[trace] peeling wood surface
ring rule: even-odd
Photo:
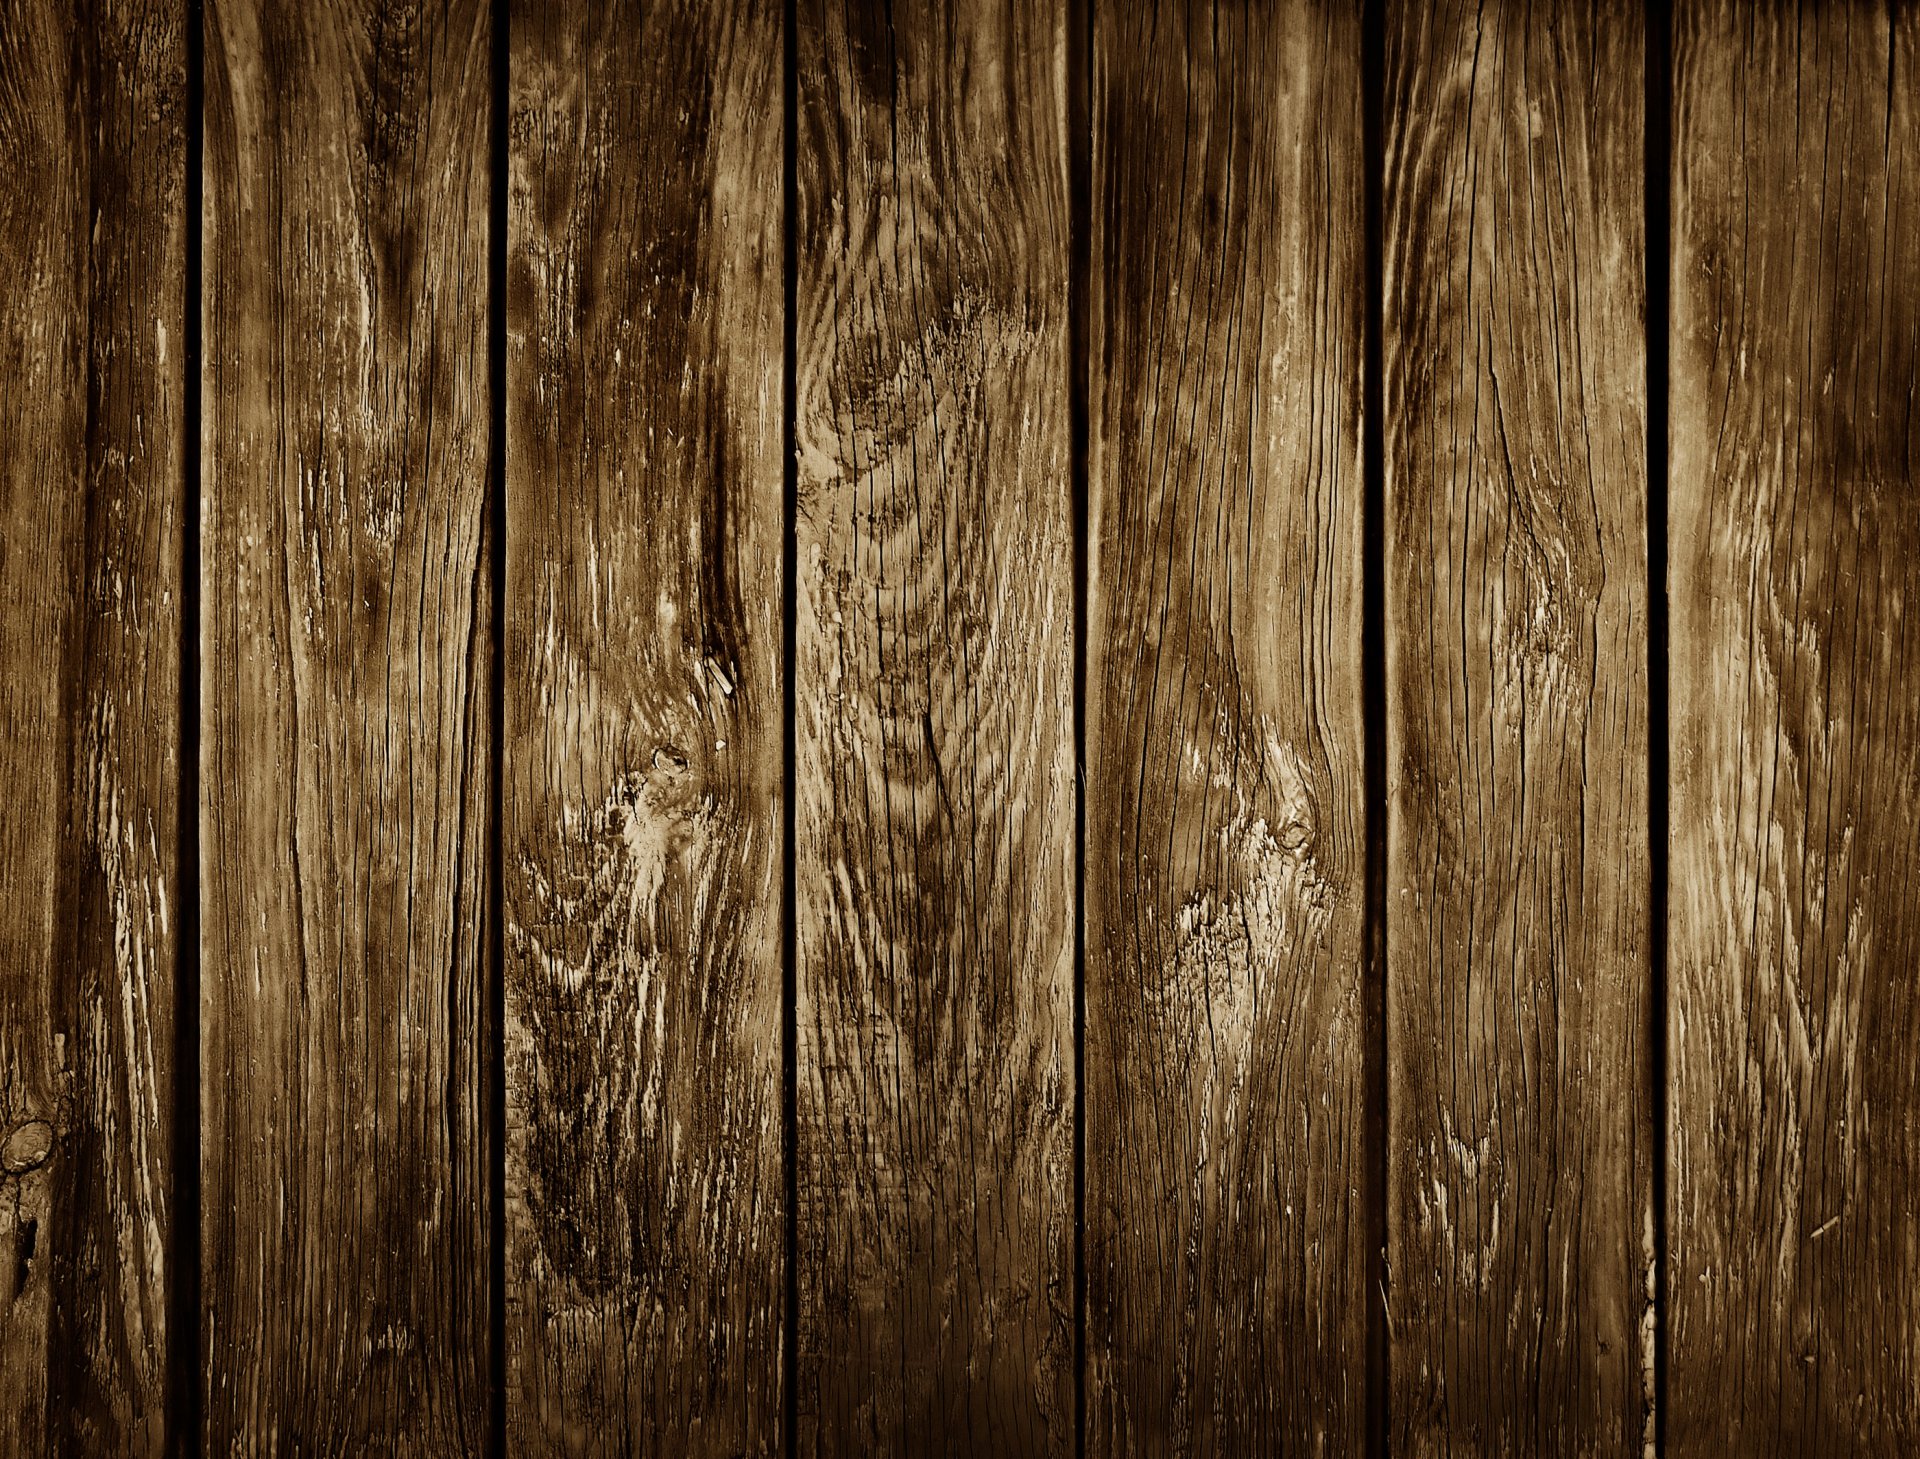
[[[1395,1453],[1626,1455],[1653,1440],[1653,1263],[1647,593],[1641,20],[1624,8],[1494,3],[1396,6],[1388,41],[1383,314],[1388,738],[1389,1307]]]
[[[185,4],[112,0],[76,6],[14,0],[0,11],[0,355],[0,841],[0,1453],[159,1454],[163,1442],[173,1074],[184,347]]]
[[[1676,37],[1671,546],[1672,874],[1670,951],[1672,1325],[1670,1451],[1677,1456],[1915,1452],[1920,1442],[1920,1069],[1918,869],[1920,865],[1920,644],[1910,616],[1920,597],[1920,521],[1914,404],[1920,349],[1920,22],[1911,7],[1851,2],[1801,9],[1700,2],[1679,6]]]
[[[808,2],[799,11],[797,153],[798,622],[797,627],[798,1425],[799,1454],[1068,1454],[1073,1446],[1074,783],[1072,694],[1073,562],[1069,448],[1065,5],[1015,0],[852,8]]]
[[[1177,2],[1101,9],[1094,26],[1086,945],[1088,1452],[1099,1455],[1352,1453],[1363,1446],[1365,1363],[1361,980],[1364,850],[1360,677],[1362,238],[1360,39],[1357,10],[1305,0],[1214,8]]]
[[[377,1],[286,6],[212,0],[206,34],[203,716],[203,1369],[207,1453],[478,1453],[487,1411],[486,1174],[482,999],[489,633],[486,561],[489,21],[481,0],[424,8]]]
[[[511,65],[505,804],[509,1449],[524,1454],[738,1456],[776,1453],[780,1437],[784,1260],[780,899],[782,878],[782,144],[780,7],[762,0],[712,6],[669,0],[524,0],[513,9]]]

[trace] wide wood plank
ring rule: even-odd
[[[1388,875],[1389,1231],[1392,1415],[1396,1454],[1628,1454],[1653,1441],[1654,1365],[1650,952],[1642,19],[1628,7],[1493,1],[1394,6],[1386,51],[1384,398],[1389,826]]]
[[[803,2],[798,20],[798,605],[797,640],[798,1446],[800,1454],[1062,1454],[1073,1445],[1074,776],[1072,698],[1073,562],[1069,448],[1065,5],[1054,0],[907,0],[888,8]]]
[[[0,315],[0,731],[0,1189],[0,1452],[154,1455],[164,1443],[172,1150],[184,360],[185,6],[177,0],[100,0],[79,6],[10,0],[0,10]]]
[[[1671,1452],[1676,1455],[1911,1454],[1920,1448],[1920,994],[1913,977],[1920,958],[1920,629],[1920,442],[1913,410],[1920,369],[1920,20],[1911,6],[1695,3],[1676,16],[1671,548],[1673,756],[1671,898]]]
[[[488,7],[478,0],[423,7],[371,0],[289,5],[211,0],[206,31],[203,755],[203,1366],[207,1453],[476,1453],[484,1440],[488,1362],[482,926],[486,857],[489,617],[483,529],[487,461]]]
[[[1364,858],[1360,450],[1363,241],[1359,8],[1314,0],[1171,4],[1100,7],[1094,26],[1086,946],[1088,1452],[1098,1455],[1353,1453],[1364,1445],[1366,1283],[1361,998]]]
[[[768,0],[519,0],[512,15],[505,789],[508,1138],[508,1423],[513,1453],[720,1456],[773,1453],[780,1437],[782,1288],[786,1260],[782,1144],[782,213],[781,10]]]

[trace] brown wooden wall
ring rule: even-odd
[[[1907,0],[431,0],[0,0],[0,1456],[302,1455],[1758,1456],[1920,1452],[1920,628],[1920,7]]]

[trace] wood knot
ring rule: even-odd
[[[1307,820],[1287,820],[1278,827],[1276,840],[1282,850],[1295,857],[1310,857],[1315,838],[1314,828]]]
[[[54,1132],[51,1124],[43,1120],[29,1120],[14,1127],[0,1146],[0,1168],[9,1174],[23,1174],[37,1168],[46,1162],[51,1153],[54,1141]]]

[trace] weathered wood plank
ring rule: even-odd
[[[1361,947],[1365,850],[1360,626],[1363,243],[1359,8],[1313,0],[1173,4],[1100,7],[1094,26],[1088,706],[1086,1126],[1089,1452],[1099,1455],[1356,1453],[1363,1444],[1365,1368]]]
[[[671,0],[518,0],[511,49],[506,817],[510,1442],[516,1453],[719,1456],[773,1453],[779,1441],[784,1238],[782,1129],[782,237],[781,7],[766,0],[707,5]]]
[[[1073,604],[1068,381],[1065,4],[1016,0],[800,7],[797,238],[798,546],[797,707],[799,1453],[1066,1453],[1073,1443],[1072,1277],[1074,834],[1072,679]]]
[[[1697,3],[1677,15],[1672,357],[1671,634],[1673,756],[1671,898],[1671,1453],[1910,1455],[1920,1446],[1920,1060],[1915,968],[1920,962],[1920,639],[1907,616],[1920,602],[1920,444],[1913,412],[1920,362],[1920,18],[1911,6]]]
[[[1652,1441],[1654,1416],[1650,940],[1643,187],[1643,22],[1630,8],[1495,1],[1395,7],[1386,56],[1384,415],[1389,806],[1388,929],[1390,1365],[1397,1454],[1627,1454]]]
[[[158,1454],[163,1443],[172,1121],[184,358],[185,4],[106,0],[79,6],[10,0],[0,10],[0,323],[0,735],[0,1201],[0,1453]]]
[[[86,302],[84,270],[76,264],[88,222],[83,139],[69,19],[56,3],[13,0],[0,43],[6,85],[0,92],[0,262],[9,285],[0,322],[6,388],[0,400],[0,667],[0,768],[9,791],[0,801],[0,1075],[0,1357],[0,1440],[17,1449],[44,1447],[52,1305],[51,1227],[57,1191],[50,1147],[69,1121],[73,1079],[59,1003],[56,958],[65,945],[58,876],[74,756],[69,722],[69,652],[84,564]]]
[[[488,1361],[482,925],[486,854],[488,600],[482,530],[486,491],[489,18],[482,0],[425,8],[373,0],[288,5],[212,0],[206,30],[203,754],[203,1360],[207,1453],[351,1452],[475,1454],[484,1439]]]

